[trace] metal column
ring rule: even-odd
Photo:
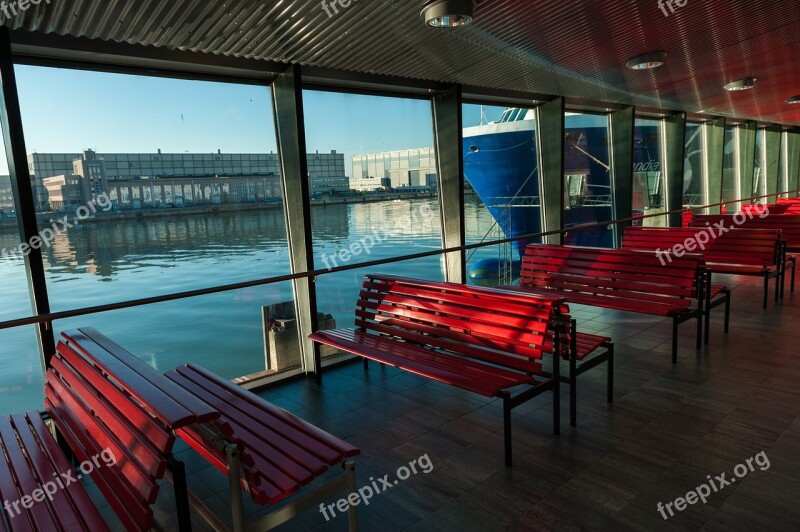
[[[678,113],[663,119],[662,138],[662,146],[665,180],[667,207],[668,211],[680,211],[683,205],[685,149],[686,119],[685,113]],[[679,212],[669,215],[668,227],[681,227],[681,216]]]
[[[719,118],[704,125],[705,130],[704,134],[705,142],[705,147],[704,151],[706,172],[704,172],[708,194],[706,199],[708,203],[717,203],[721,202],[722,196],[722,181],[724,157],[724,144],[725,122],[725,118]],[[720,209],[718,206],[706,209],[708,214],[719,214]]]
[[[771,195],[761,201],[764,203],[774,203],[777,197],[777,193],[780,173],[781,134],[780,127],[772,127],[765,130],[764,135],[764,142],[766,142],[766,161],[762,171],[766,173],[766,193]]]
[[[434,96],[433,101],[434,132],[437,157],[439,197],[441,216],[443,244],[445,248],[459,247],[465,245],[463,149],[462,120],[462,98],[460,86],[455,86],[446,92]],[[465,252],[461,251],[445,254],[445,278],[447,282],[466,283]]]
[[[278,148],[280,157],[285,216],[287,228],[291,269],[292,273],[305,273],[314,270],[311,224],[310,196],[307,164],[300,66],[293,65],[275,79],[272,85],[273,104]],[[319,347],[309,340],[308,336],[318,328],[316,292],[312,282],[307,277],[293,281],[293,291],[297,313],[298,331],[304,369],[307,373],[314,371],[320,381],[321,361]]]
[[[612,193],[615,219],[632,218],[633,168],[635,111],[633,106],[629,106],[609,114],[610,148],[612,179]],[[615,246],[619,246],[625,226],[631,223],[619,223],[614,226]]]
[[[540,191],[542,210],[542,227],[545,232],[555,231],[563,229],[564,186],[564,151],[565,129],[565,98],[559,98],[537,107],[537,122],[536,127],[538,142]],[[553,244],[563,244],[563,234],[553,234],[543,238],[544,243]]]
[[[781,182],[785,188],[780,189],[781,192],[796,190],[800,184],[800,133],[789,131],[783,131],[783,137],[781,159],[781,167],[782,177]],[[791,197],[797,196],[797,193],[788,195]]]
[[[10,36],[8,27],[0,27],[0,120],[7,158],[14,201],[17,211],[17,219],[21,243],[27,243],[38,235],[38,231],[31,177],[27,162],[27,156],[15,74],[11,51]],[[50,313],[50,308],[41,249],[31,249],[25,258],[26,272],[33,314],[38,315]],[[55,341],[51,323],[37,324],[37,338],[44,371],[55,351]]]

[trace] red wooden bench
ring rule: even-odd
[[[165,373],[169,379],[216,408],[222,415],[213,428],[196,425],[181,428],[177,434],[225,475],[239,468],[241,472],[241,487],[257,503],[262,505],[278,503],[298,492],[305,485],[327,473],[331,466],[340,466],[347,472],[296,502],[284,506],[248,526],[252,529],[267,530],[274,528],[301,512],[339,492],[355,493],[356,487],[353,463],[348,459],[361,453],[358,449],[304,421],[198,365],[190,364]],[[234,472],[230,476],[233,480],[231,487],[235,531],[244,527],[244,516],[241,498],[232,496],[240,490],[237,480],[240,476]],[[349,506],[350,531],[358,530],[357,512],[354,506]],[[232,446],[238,456],[238,463],[231,463]],[[193,501],[208,520],[210,511],[198,506],[197,501]],[[226,437],[215,438],[214,429],[221,431]],[[222,445],[223,439],[229,445]]]
[[[663,266],[654,255],[632,251],[535,244],[528,244],[522,263],[519,285],[504,287],[542,296],[563,297],[567,302],[631,312],[668,317],[673,320],[672,362],[677,363],[677,342],[678,324],[697,318],[697,348],[700,348],[706,275],[701,258],[677,258]]]
[[[5,504],[6,519],[0,518],[0,531],[80,530],[90,532],[110,530],[81,483],[77,479],[72,467],[60,448],[39,411],[7,415],[0,419],[0,441],[4,458],[0,462],[0,495]],[[44,493],[45,489],[48,497],[41,497],[36,491]]]
[[[121,348],[91,328],[64,332],[46,374],[45,405],[59,433],[79,461],[87,461],[107,449],[115,456],[116,466],[97,467],[90,474],[96,485],[127,530],[149,530],[156,525],[151,505],[155,502],[159,491],[159,480],[166,477],[174,482],[180,529],[185,531],[191,528],[184,466],[171,455],[175,439],[174,430],[192,423],[212,421],[220,416],[214,409],[181,389],[131,355],[120,357]]]
[[[355,329],[321,330],[310,335],[311,340],[363,357],[366,370],[369,359],[488,397],[500,397],[503,401],[506,466],[512,464],[511,409],[548,390],[554,393],[553,412],[554,433],[559,434],[560,383],[559,357],[570,357],[566,338],[560,298],[533,298],[518,294],[457,284],[442,283],[382,275],[366,275],[355,309]],[[609,365],[609,387],[613,386],[613,346],[608,338],[585,335],[576,348],[593,351],[599,347],[606,347],[605,359]],[[555,353],[552,374],[542,372],[541,357],[548,353]]]
[[[695,215],[690,223],[690,227],[704,228],[713,227],[717,224],[723,224],[727,228],[735,228],[758,229],[774,231],[780,231],[780,237],[782,242],[781,251],[781,258],[777,263],[781,266],[780,289],[781,298],[784,292],[786,277],[786,270],[792,269],[790,291],[794,293],[797,256],[787,252],[800,253],[800,215],[792,214],[770,214],[762,218],[754,215],[751,219],[748,215]],[[744,216],[744,221],[740,220]]]

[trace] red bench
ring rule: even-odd
[[[559,383],[561,379],[558,358],[570,356],[570,346],[590,352],[602,347],[607,348],[603,356],[608,363],[609,400],[613,383],[613,347],[609,338],[587,335],[574,342],[565,337],[567,317],[562,314],[561,300],[556,298],[537,298],[484,288],[382,275],[366,275],[355,309],[355,329],[321,330],[310,335],[311,340],[363,357],[366,370],[370,360],[386,364],[487,397],[500,397],[503,401],[505,449],[505,464],[512,465],[511,409],[548,390],[554,391],[553,412],[554,433],[559,434]],[[554,353],[553,374],[544,372],[541,363],[543,354]]]
[[[0,517],[0,531],[79,530],[90,532],[110,530],[81,483],[76,478],[76,474],[38,411],[5,416],[0,419],[0,442],[4,455],[0,463],[0,496],[4,502],[8,521]],[[53,497],[40,497],[38,492],[45,493]]]
[[[678,244],[682,245],[686,242],[697,242],[697,236],[704,232],[704,251],[698,247],[691,252],[703,255],[706,262],[706,268],[713,273],[763,277],[764,283],[763,308],[767,307],[770,279],[775,279],[775,301],[779,299],[782,282],[782,242],[779,230],[767,230],[734,228],[724,234],[714,230],[715,237],[709,234],[710,228],[637,228],[629,227],[625,230],[622,249],[649,251],[662,251],[667,250]],[[728,320],[728,313],[726,309],[726,324]]]
[[[259,505],[275,504],[295,494],[304,486],[328,472],[331,466],[340,466],[347,472],[312,493],[248,525],[250,529],[269,530],[283,523],[303,511],[341,491],[354,494],[356,487],[353,463],[348,459],[361,453],[358,449],[207,370],[193,363],[165,373],[169,379],[216,408],[222,415],[213,428],[195,425],[180,429],[177,434],[231,480],[234,529],[244,528],[244,515],[241,498],[233,496],[240,489],[236,480],[240,475],[228,472],[241,469],[241,487]],[[357,512],[355,506],[349,506],[350,531],[358,530]],[[194,500],[194,504],[208,520],[212,519],[209,511]],[[213,433],[214,427],[227,436],[220,438]],[[232,446],[238,459],[233,464],[231,458]],[[223,439],[228,442],[227,446],[220,444]]]
[[[159,481],[166,476],[174,482],[181,531],[191,529],[184,466],[171,455],[175,439],[174,429],[194,423],[211,421],[220,416],[213,408],[175,386],[135,357],[121,359],[115,355],[121,348],[92,329],[80,329],[64,333],[46,374],[45,405],[59,433],[79,461],[86,461],[108,449],[115,458],[116,466],[96,467],[90,474],[96,485],[127,530],[147,530],[156,526],[151,505],[155,502],[159,491]],[[146,368],[162,379],[149,379]]]
[[[697,318],[697,348],[700,348],[706,275],[701,258],[677,258],[663,266],[654,255],[631,251],[534,244],[528,244],[522,263],[519,285],[504,287],[542,296],[563,297],[567,302],[631,312],[668,317],[673,320],[672,362],[677,363],[677,342],[678,324]]]
[[[786,270],[791,269],[792,273],[790,290],[794,293],[795,281],[795,276],[797,257],[786,252],[800,252],[800,215],[790,214],[774,214],[770,214],[762,218],[758,216],[750,216],[745,214],[733,215],[695,215],[690,223],[690,227],[704,228],[709,227],[719,227],[719,223],[728,228],[735,228],[758,229],[774,231],[780,231],[780,237],[782,241],[781,258],[777,263],[781,268],[781,284],[780,291],[781,297],[784,292],[786,277]]]

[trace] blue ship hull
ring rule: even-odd
[[[540,193],[540,176],[534,127],[535,121],[530,119],[489,124],[466,129],[463,140],[464,172],[467,180],[486,206],[507,238],[542,233],[541,211],[538,200]],[[609,221],[614,218],[611,200],[611,181],[609,169],[609,143],[605,117],[589,115],[566,116],[564,167],[565,187],[571,185],[568,176],[574,176],[581,189],[581,194],[570,194],[572,203],[564,206],[564,221],[566,229],[578,225]],[[638,126],[635,133],[634,168],[636,172],[657,172],[661,170],[658,143],[658,128],[653,126]],[[565,244],[604,247],[613,247],[613,232],[606,226],[568,232],[564,237]],[[652,204],[662,200],[654,195],[645,199],[634,195],[634,214],[643,212],[645,204]],[[541,236],[517,242],[517,248],[521,257],[528,242],[541,242]]]

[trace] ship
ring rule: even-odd
[[[539,159],[537,149],[535,109],[506,108],[498,120],[465,128],[463,134],[464,177],[486,207],[494,220],[498,239],[535,235],[542,232]],[[564,244],[580,246],[614,247],[614,234],[612,227],[604,225],[581,229],[577,226],[609,221],[615,218],[613,211],[608,117],[604,115],[565,113],[564,192],[563,208],[565,229]],[[655,120],[635,127],[634,144],[634,182],[632,203],[634,217],[665,207],[663,184],[659,125]],[[520,260],[528,243],[541,242],[541,237],[533,236],[502,247],[498,259],[484,259],[470,266],[469,277],[472,282],[485,285],[508,284],[517,276]],[[692,164],[687,158],[684,179],[684,193],[692,183]]]

